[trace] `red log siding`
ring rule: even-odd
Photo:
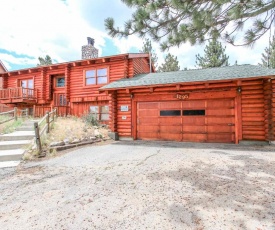
[[[117,92],[113,92],[110,96],[109,105],[109,125],[110,129],[114,132],[117,132],[117,108],[118,110],[117,105]]]
[[[272,90],[271,88],[271,96],[272,94],[271,103],[271,127],[270,127],[272,131],[271,130],[273,138],[272,141],[275,141],[275,80],[274,78],[271,82],[272,85],[271,86]]]
[[[117,116],[116,114],[117,122],[117,132],[118,132],[120,137],[131,137],[132,135],[132,131],[131,127],[132,121],[132,112],[131,99],[130,94],[125,93],[125,91],[119,91],[117,94]],[[128,111],[121,111],[121,106],[125,106],[127,105],[128,107]]]
[[[133,59],[133,65],[134,75],[139,74],[146,73],[150,72],[150,68],[149,64],[150,65],[149,61],[144,58],[135,58],[137,59]]]
[[[81,117],[82,116],[90,112],[90,106],[100,106],[109,105],[109,101],[96,101],[94,102],[87,102],[75,103],[71,103],[71,114],[77,116]]]
[[[265,108],[263,84],[263,80],[254,80],[252,81],[243,81],[241,86],[242,90],[241,96],[242,106],[241,105],[242,113],[242,134],[243,132],[242,140],[266,140],[265,131]]]
[[[3,104],[0,104],[0,113],[3,112],[5,112],[13,110],[13,106],[11,107],[7,106]]]

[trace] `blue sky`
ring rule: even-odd
[[[87,36],[95,38],[95,46],[99,51],[99,56],[105,56],[114,55],[122,53],[137,52],[142,48],[143,40],[134,35],[123,39],[109,37],[104,26],[104,19],[108,17],[114,17],[117,26],[122,26],[124,22],[131,16],[132,11],[119,0],[30,0],[1,0],[0,29],[0,59],[4,63],[8,70],[13,70],[37,66],[39,56],[50,55],[55,63],[77,60],[81,59],[81,46],[87,44]],[[226,52],[230,57],[229,62],[233,65],[237,59],[238,64],[258,64],[261,58],[261,54],[268,43],[268,35],[266,35],[252,48],[240,47],[236,47],[226,44]],[[204,46],[191,46],[187,43],[179,47],[174,47],[168,51],[177,56],[182,70],[184,67],[195,68],[195,55],[199,53],[203,54]],[[153,47],[157,54],[159,59],[159,65],[162,63],[167,52],[161,52],[158,44],[153,43]]]

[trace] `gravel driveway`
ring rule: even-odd
[[[15,171],[1,168],[0,175],[0,230],[9,229],[109,229],[238,229],[275,229],[275,156],[274,147],[244,147],[233,145],[200,144],[165,142],[145,142],[141,141],[129,142],[120,142],[77,149],[56,158],[23,164]]]

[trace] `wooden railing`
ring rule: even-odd
[[[34,125],[35,135],[37,148],[39,153],[43,152],[42,151],[41,137],[46,133],[44,132],[48,133],[50,132],[51,124],[52,123],[54,122],[57,117],[57,109],[54,109],[54,110],[50,112],[46,112],[46,114],[39,122],[35,122]]]
[[[1,121],[1,118],[0,120],[0,124],[2,124],[9,121],[14,120],[16,121],[18,118],[19,117],[25,117],[23,116],[27,117],[28,115],[28,109],[22,110],[18,110],[16,106],[13,110],[1,113],[0,112],[0,117],[2,116],[6,118],[6,119]]]
[[[18,88],[14,88],[2,89],[0,91],[0,99],[17,99],[21,98],[26,99],[37,99],[37,90],[35,89],[26,88],[20,87],[16,87]]]

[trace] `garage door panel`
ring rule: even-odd
[[[218,134],[209,134],[208,132],[208,142],[218,143],[233,142],[234,142],[234,134],[230,133],[226,134],[216,133]]]
[[[143,119],[141,118],[138,119],[138,124],[141,125],[158,125],[159,123],[159,122],[157,117],[147,117]]]
[[[138,109],[158,109],[159,105],[159,102],[148,102],[144,103],[138,103]]]
[[[208,100],[207,103],[207,108],[221,108],[219,109],[228,108],[234,108],[234,100]]]
[[[183,119],[183,125],[189,124],[194,125],[204,125],[205,123],[205,116],[184,116]]]
[[[142,116],[143,117],[147,116],[152,117],[152,116],[157,117],[159,116],[159,111],[155,109],[148,109],[146,110],[139,110],[138,113],[138,117]]]
[[[163,126],[165,125],[161,125],[159,126],[159,130],[162,134],[162,132],[169,133],[176,133],[181,134],[182,130],[182,127],[178,125],[167,125]]]
[[[234,117],[207,117],[207,124],[231,124],[235,122],[235,121]]]
[[[215,133],[219,132],[223,133],[226,132],[224,133],[229,132],[233,132],[234,128],[234,126],[222,125],[208,125],[207,128],[207,132],[210,133]]]
[[[159,138],[158,133],[154,132],[139,132],[137,133],[137,137],[138,139],[149,140],[158,140]]]
[[[233,116],[235,114],[235,110],[233,109],[209,109],[206,111],[206,115],[209,116],[209,115],[212,116],[214,115],[219,116],[229,116],[227,115],[231,116],[229,115]]]
[[[182,129],[184,133],[185,132],[191,132],[195,133],[193,132],[199,133],[206,132],[206,126],[203,125],[199,126],[193,126],[195,125],[191,126],[187,125],[183,125]]]
[[[170,140],[174,141],[181,141],[182,139],[182,134],[180,133],[181,134],[166,133],[159,133],[159,138],[162,140],[172,141]]]
[[[142,125],[138,125],[138,128],[139,132],[158,132],[159,130],[159,126],[157,125],[150,125],[146,126]]]
[[[207,135],[205,134],[185,134],[181,135],[183,136],[183,141],[199,142],[206,142],[207,138]]]
[[[159,117],[159,121],[161,125],[179,125],[181,126],[182,121],[181,117]]]
[[[177,109],[181,108],[181,103],[180,101],[177,101],[173,102],[160,102],[159,108],[162,109]]]
[[[205,104],[206,104],[204,100],[195,100],[193,101],[183,101],[182,104],[182,108],[185,109],[191,109],[189,108],[196,109],[203,109],[205,108]]]

